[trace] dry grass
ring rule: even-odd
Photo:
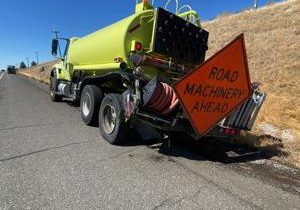
[[[54,64],[58,63],[58,60],[54,60],[56,61],[52,61],[40,64],[36,66],[32,67],[31,68],[18,71],[18,73],[23,75],[37,80],[44,83],[49,84],[49,80],[50,72]]]
[[[269,95],[259,116],[257,124],[264,122],[274,125],[281,129],[289,129],[297,139],[291,142],[284,142],[281,151],[291,153],[286,159],[296,165],[300,166],[300,144],[299,140],[300,132],[300,32],[300,0],[289,0],[284,2],[270,5],[257,10],[249,10],[233,15],[222,16],[212,21],[204,23],[204,27],[210,32],[209,47],[208,55],[210,56],[220,49],[235,37],[241,33],[245,34],[246,43],[250,72],[252,81],[257,81],[262,84],[261,89]],[[256,141],[251,140],[255,146],[259,147],[272,146],[272,144],[278,144],[278,142],[271,138],[260,138],[256,131]]]
[[[277,152],[289,162],[300,167],[300,82],[300,0],[289,0],[284,2],[270,5],[260,9],[244,11],[233,15],[225,14],[212,21],[204,23],[203,26],[210,32],[208,58],[241,33],[245,33],[246,44],[250,71],[252,81],[257,81],[261,83],[261,89],[269,95],[259,116],[256,125],[265,122],[276,126],[281,129],[288,129],[295,135],[296,139],[291,142],[285,142],[280,139],[261,134],[257,129],[251,134],[247,134],[243,140],[253,146]],[[45,82],[49,82],[49,74],[51,67],[56,61],[52,61],[21,72],[21,73]],[[40,71],[43,65],[46,71]]]

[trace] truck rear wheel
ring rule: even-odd
[[[98,121],[98,115],[101,102],[103,98],[103,94],[100,88],[95,85],[85,85],[83,89],[80,100],[80,108],[81,116],[85,124],[90,125],[96,125]]]
[[[99,126],[100,132],[103,138],[107,141],[112,144],[118,144],[125,141],[126,138],[129,131],[129,126],[125,121],[124,109],[122,103],[122,95],[118,94],[109,94],[104,97],[104,98],[100,107],[99,116]]]

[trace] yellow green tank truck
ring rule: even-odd
[[[206,136],[213,136],[228,137],[239,134],[240,130],[250,130],[265,99],[265,94],[259,91],[257,83],[251,83],[249,73],[243,33],[213,56],[205,61],[209,33],[201,27],[199,15],[188,5],[179,6],[176,0],[176,12],[168,11],[169,0],[163,8],[155,8],[148,0],[136,1],[135,13],[128,17],[82,38],[75,37],[67,39],[58,38],[57,34],[52,41],[52,55],[60,57],[61,62],[53,67],[50,77],[50,94],[52,101],[60,101],[64,99],[80,104],[81,117],[86,125],[99,125],[100,132],[104,139],[112,144],[118,144],[127,140],[129,130],[142,125],[169,137],[172,132],[183,132],[197,139]],[[63,39],[67,42],[63,55],[59,44]]]

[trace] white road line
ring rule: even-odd
[[[5,73],[3,72],[1,76],[0,75],[0,80],[1,80]]]

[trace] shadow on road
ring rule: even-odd
[[[209,138],[204,138],[198,141],[197,141],[186,135],[177,133],[172,135],[170,148],[167,141],[156,139],[150,141],[144,142],[139,138],[135,134],[130,137],[131,141],[119,146],[129,146],[145,145],[153,149],[158,149],[158,153],[168,156],[179,157],[183,157],[192,160],[207,160],[219,162],[226,164],[239,163],[271,158],[272,157],[280,154],[280,150],[276,150],[270,151],[262,149],[263,150],[254,149],[244,145],[227,140],[223,139]],[[279,144],[278,147],[282,147]]]
[[[184,157],[188,159],[197,160],[209,160],[219,162],[226,164],[239,163],[271,158],[272,157],[278,155],[283,155],[279,148],[283,147],[279,144],[273,146],[278,148],[271,150],[262,149],[258,150],[231,140],[211,138],[204,138],[198,141],[196,141],[190,137],[183,134],[177,134],[172,139],[170,149],[167,142],[163,142],[159,149],[160,153],[165,155],[179,157]]]

